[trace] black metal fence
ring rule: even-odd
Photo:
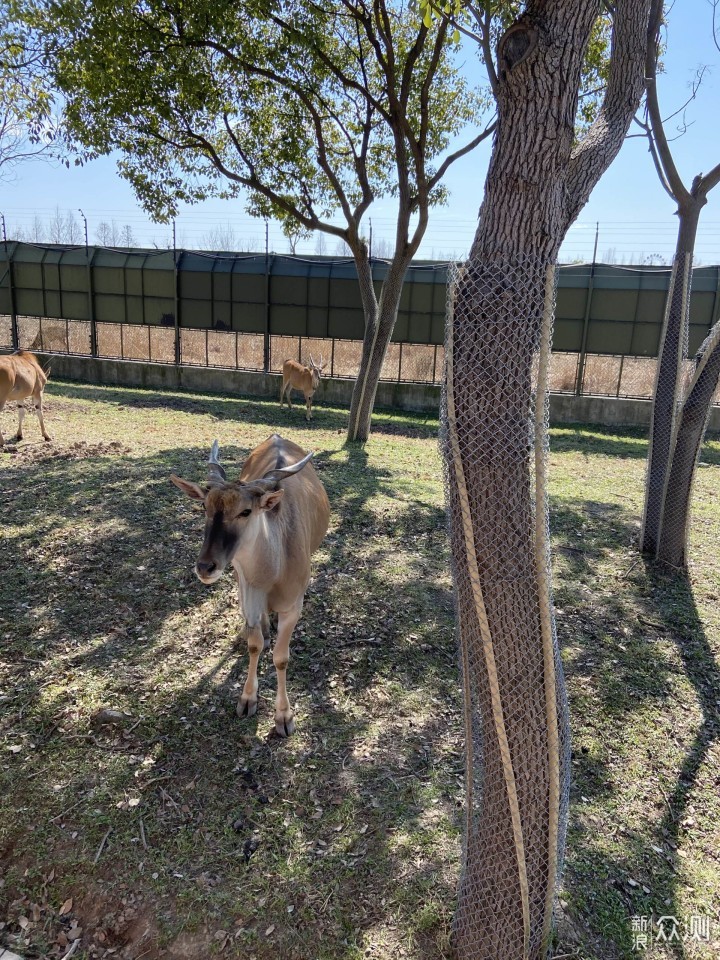
[[[289,356],[305,361],[322,356],[333,377],[356,377],[364,322],[354,262],[332,258],[218,254],[178,251],[118,250],[9,242],[0,249],[0,346],[109,358],[277,372]],[[551,387],[560,392],[642,397],[651,396],[670,272],[668,268],[578,264],[559,267]],[[442,374],[447,265],[423,262],[412,265],[404,285],[397,325],[381,375],[386,380],[438,383]],[[695,269],[690,314],[689,351],[692,355],[720,315],[720,266]],[[384,260],[371,264],[378,291],[388,267]]]

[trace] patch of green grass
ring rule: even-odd
[[[460,858],[464,787],[461,705],[436,420],[381,410],[365,447],[344,447],[346,411],[318,406],[314,422],[259,400],[51,383],[45,395],[52,444],[43,444],[28,421],[25,442],[0,458],[3,515],[0,587],[0,844],[2,937],[28,957],[61,957],[79,928],[82,946],[73,957],[238,957],[264,960],[342,960],[446,957]],[[567,672],[574,749],[569,839],[557,951],[593,960],[631,957],[630,917],[641,914],[689,916],[715,910],[720,889],[718,759],[720,573],[717,477],[720,443],[708,443],[697,479],[689,578],[668,575],[639,560],[634,548],[641,508],[646,442],[641,432],[570,426],[551,433],[551,503],[558,630]],[[315,559],[315,574],[291,648],[288,685],[297,710],[297,735],[285,742],[272,737],[274,674],[269,657],[260,662],[260,712],[248,722],[235,717],[234,704],[246,665],[231,577],[208,589],[191,572],[201,542],[202,516],[167,480],[170,472],[201,480],[211,442],[217,438],[230,477],[253,447],[277,429],[312,451],[333,507],[330,532]],[[134,718],[122,727],[95,727],[90,718],[102,706],[126,711]]]

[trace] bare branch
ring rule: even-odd
[[[475,138],[463,147],[446,158],[440,166],[435,174],[428,182],[428,189],[432,190],[442,178],[451,164],[474,149],[484,140],[496,130],[498,120],[494,120],[490,125]]]
[[[689,198],[689,194],[676,167],[665,132],[659,106],[657,90],[657,70],[659,35],[662,24],[663,0],[652,0],[650,22],[648,30],[646,54],[646,100],[648,116],[656,153],[675,200],[680,203]]]
[[[632,118],[636,124],[641,127],[643,133],[636,136],[643,136],[648,142],[648,147],[662,187],[674,201],[676,198],[668,182],[662,165],[658,156],[650,125],[648,123],[640,121],[637,117]],[[628,140],[633,135],[628,135]]]
[[[569,166],[567,181],[567,199],[570,216],[574,218],[609,163],[618,153],[639,105],[643,91],[643,76],[642,65],[644,60],[642,39],[648,37],[648,21],[651,0],[640,2],[629,0],[617,0],[613,21],[609,76],[606,92],[599,113],[585,136],[573,151]],[[659,0],[652,0],[655,5]]]
[[[320,220],[316,215],[308,216],[284,196],[277,193],[258,177],[252,164],[242,151],[239,143],[230,130],[228,131],[241,158],[248,168],[248,175],[244,176],[230,169],[224,162],[213,144],[202,134],[187,128],[185,134],[187,140],[183,142],[164,135],[158,131],[153,131],[152,135],[162,142],[179,150],[197,151],[199,146],[207,158],[220,173],[229,180],[257,191],[279,208],[297,220],[308,230],[321,230],[347,241],[347,230]]]
[[[696,97],[704,77],[707,70],[707,66],[702,66],[697,72],[695,80],[693,81],[691,93],[687,100],[675,111],[662,121],[663,125],[667,124],[671,120],[680,113],[685,111],[688,106]],[[683,126],[685,129],[690,125],[683,122]]]
[[[485,9],[483,17],[481,21],[481,30],[483,58],[493,94],[497,94],[498,80],[491,44],[491,21],[492,19],[490,9]]]
[[[707,174],[701,177],[699,185],[699,190],[706,194],[716,186],[720,181],[720,164],[718,164]]]

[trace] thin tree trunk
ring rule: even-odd
[[[350,425],[356,422],[362,394],[362,389],[360,385],[360,378],[363,372],[367,369],[371,359],[379,325],[379,307],[373,282],[372,269],[367,247],[360,242],[353,251],[359,283],[365,323],[361,358],[358,377],[355,382],[351,399],[350,416]]]
[[[360,369],[353,389],[347,438],[350,441],[366,441],[370,432],[372,411],[383,364],[396,322],[404,279],[411,260],[405,257],[396,257],[391,263],[384,284],[373,324],[368,323],[366,315],[366,325]]]
[[[713,399],[720,381],[720,320],[713,328],[698,352],[688,394],[681,411],[668,479],[664,503],[663,517],[658,540],[657,559],[676,567],[685,567],[687,560],[687,542],[692,486]]]
[[[691,198],[678,209],[680,222],[656,375],[652,415],[641,542],[641,551],[655,556],[659,540],[677,425],[682,386],[682,361],[687,349],[687,344],[693,256],[699,218],[705,199]]]

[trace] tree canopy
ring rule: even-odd
[[[53,114],[53,94],[47,75],[43,46],[37,35],[20,17],[15,0],[4,0],[0,4],[0,177],[6,176],[15,163],[49,153],[57,132],[57,127]]]
[[[234,198],[249,187],[249,212],[280,219],[288,229],[323,230],[356,245],[360,232],[360,220],[374,199],[396,195],[412,214],[445,198],[441,180],[450,163],[478,140],[474,134],[455,153],[446,153],[452,138],[481,114],[484,103],[462,77],[446,23],[425,26],[405,4],[386,0],[371,5],[361,2],[322,3],[300,0],[280,4],[254,0],[180,0],[139,4],[128,0],[59,0],[34,7],[32,18],[52,38],[56,77],[65,97],[68,130],[91,156],[121,150],[120,168],[151,215],[162,220],[177,214],[179,204],[214,197]],[[345,225],[333,219],[341,211]]]

